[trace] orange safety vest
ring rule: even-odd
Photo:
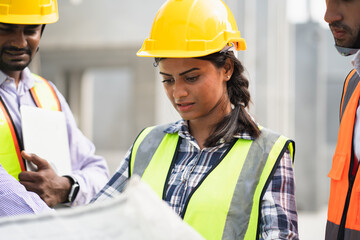
[[[351,240],[360,239],[360,174],[352,175],[351,173],[354,165],[353,140],[353,134],[357,108],[359,104],[360,91],[359,76],[354,68],[349,74],[345,80],[340,109],[340,126],[338,136],[338,140],[333,160],[331,169],[328,175],[331,179],[331,183],[328,210],[328,215],[325,240]]]
[[[20,153],[23,148],[22,144],[16,131],[13,121],[9,112],[3,100],[0,95],[0,163],[9,174],[18,179],[18,174],[22,171],[26,170],[24,161],[22,158]],[[36,80],[33,88],[30,89],[31,95],[37,107],[52,110],[61,111],[60,103],[54,89],[47,80],[37,75],[33,74],[33,76]]]

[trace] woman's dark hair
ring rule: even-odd
[[[251,102],[249,88],[249,81],[244,75],[244,68],[240,61],[237,59],[232,51],[222,53],[220,52],[201,57],[195,57],[198,59],[209,61],[217,68],[221,68],[226,64],[226,60],[229,59],[233,62],[234,66],[233,74],[228,82],[227,80],[227,90],[230,101],[233,106],[232,112],[216,125],[213,133],[207,139],[204,144],[206,147],[215,146],[221,138],[226,142],[230,142],[235,134],[243,132],[247,132],[251,137],[256,138],[260,135],[260,131],[257,125],[246,110]],[[155,66],[163,59],[161,58],[155,58]]]

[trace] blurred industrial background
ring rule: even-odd
[[[296,189],[300,234],[300,239],[322,239],[326,218],[326,209],[329,187],[328,175],[337,138],[339,103],[344,78],[351,68],[351,58],[341,57],[334,48],[332,35],[325,24],[321,23],[316,16],[325,14],[325,0],[303,1],[303,9],[294,4],[295,0],[225,0],[235,16],[239,28],[248,45],[248,50],[238,53],[247,70],[253,102],[250,111],[259,123],[284,134],[296,141],[296,156],[295,161]],[[107,157],[111,173],[115,171],[127,150],[140,130],[147,126],[172,121],[179,118],[166,99],[157,75],[157,69],[152,66],[153,59],[139,58],[136,53],[149,33],[156,13],[164,0],[138,0],[130,1],[108,0],[59,0],[60,21],[46,27],[38,56],[31,65],[32,70],[53,81],[67,99],[79,125],[86,136],[93,140],[97,148],[97,154]]]

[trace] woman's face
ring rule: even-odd
[[[163,85],[167,95],[174,107],[179,113],[184,120],[195,121],[210,121],[210,123],[216,123],[231,111],[231,105],[227,93],[226,82],[230,79],[232,72],[232,68],[231,64],[225,64],[225,66],[219,69],[217,68],[209,61],[191,58],[168,58],[160,61],[159,66],[160,70],[160,74],[163,80]]]

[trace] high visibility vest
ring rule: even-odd
[[[259,225],[261,200],[285,150],[289,148],[293,160],[294,152],[294,142],[280,135],[274,133],[266,129],[262,129],[260,137],[254,141],[243,139],[238,139],[216,167],[212,169],[193,191],[185,204],[181,217],[206,239],[259,239]],[[134,144],[129,165],[129,173],[139,175],[157,194],[160,198],[165,199],[168,177],[171,173],[179,144],[179,134],[167,134],[162,131],[168,127],[163,125],[145,129],[138,137]]]
[[[351,174],[354,160],[353,147],[353,134],[357,108],[359,103],[360,91],[359,77],[355,69],[350,72],[345,81],[342,96],[340,111],[340,126],[338,136],[338,140],[332,163],[331,169],[328,175],[331,179],[329,203],[328,206],[328,214],[325,240],[345,239],[347,240],[360,239],[360,177],[357,173],[355,177]]]
[[[16,131],[13,121],[9,112],[2,98],[0,96],[0,163],[8,173],[17,179],[20,172],[25,170],[25,164],[22,158],[20,153],[23,148],[22,144]],[[30,89],[31,95],[36,105],[41,108],[52,110],[61,111],[60,103],[54,90],[47,80],[37,75],[33,74],[33,77],[36,79],[34,87]]]

